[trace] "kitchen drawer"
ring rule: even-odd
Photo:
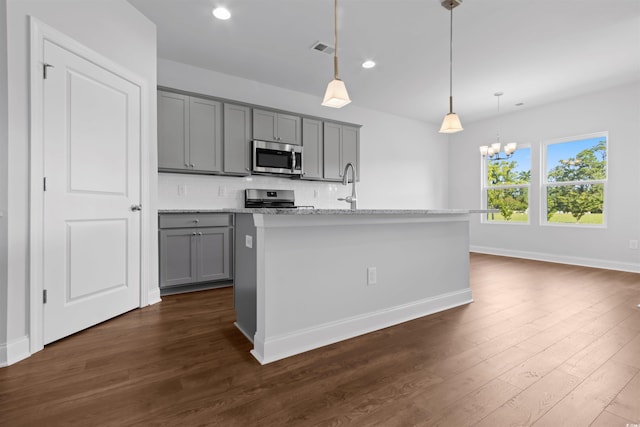
[[[170,214],[159,214],[159,229],[174,228],[212,227],[218,227],[233,226],[233,214],[219,213],[174,213]]]

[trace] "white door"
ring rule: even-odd
[[[44,248],[44,286],[47,298],[44,308],[44,344],[49,343],[138,307],[140,299],[140,213],[131,207],[140,204],[140,153],[141,127],[139,87],[113,73],[49,41],[44,41],[44,63],[49,65],[44,82],[44,171],[46,185],[44,193]]]

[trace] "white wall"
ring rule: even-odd
[[[0,183],[7,183],[7,177],[8,129],[7,70],[7,44],[6,19],[6,0],[0,0],[0,44]],[[8,202],[7,201],[7,185],[0,184],[0,366],[6,363],[6,356],[7,316],[3,313],[7,313],[8,308],[7,303],[7,256],[8,252],[7,237],[7,221],[6,214]]]
[[[532,181],[530,199],[530,225],[507,224],[480,224],[480,218],[471,218],[471,246],[478,251],[537,259],[640,272],[640,250],[629,250],[629,240],[640,238],[640,83],[634,83],[544,106],[503,115],[500,120],[501,140],[532,144]],[[609,172],[606,196],[608,207],[606,228],[540,226],[540,178],[539,169],[542,141],[599,132],[609,131],[608,150]],[[449,171],[450,207],[480,207],[481,182],[479,146],[495,141],[496,119],[465,124],[465,131],[452,137],[449,156],[452,160]]]
[[[357,107],[357,100],[340,110],[320,106],[322,94],[314,96],[190,66],[172,61],[158,59],[158,85],[331,119],[362,125],[360,137],[360,181],[358,185],[358,208],[385,208],[418,209],[447,207],[447,139],[436,131],[438,126],[372,110]],[[242,188],[290,188],[296,190],[296,203],[325,208],[349,208],[346,203],[335,200],[350,193],[350,188],[337,183],[319,183],[257,176],[250,178],[203,176],[161,173],[159,177],[159,209],[240,207],[243,203]],[[178,196],[178,185],[186,185],[186,195]],[[226,196],[219,197],[219,187],[226,189]],[[314,190],[319,190],[319,197],[314,199]]]
[[[145,81],[149,89],[147,94],[148,104],[143,107],[143,133],[147,133],[151,154],[148,160],[151,172],[156,168],[156,38],[155,25],[124,0],[7,0],[7,17],[2,22],[7,24],[8,44],[8,133],[8,181],[3,181],[1,193],[8,190],[8,210],[5,220],[8,225],[8,238],[2,242],[8,244],[8,276],[7,283],[0,281],[0,286],[7,286],[0,293],[7,292],[8,310],[1,313],[0,325],[6,321],[7,329],[6,343],[8,363],[28,355],[29,309],[28,255],[29,249],[29,77],[29,38],[28,15],[32,16],[83,44],[89,48],[136,74]],[[153,197],[143,222],[154,228],[158,226],[155,213],[156,175],[152,172],[150,179],[150,190]],[[157,283],[157,253],[149,256],[151,264],[149,270],[152,283]],[[152,238],[157,240],[156,233],[152,233]]]

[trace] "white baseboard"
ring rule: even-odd
[[[29,352],[30,344],[28,336],[24,336],[16,340],[4,344],[0,344],[0,367],[8,366],[27,358],[32,354]]]
[[[449,293],[394,307],[317,326],[296,331],[288,334],[262,340],[256,335],[254,349],[250,352],[261,364],[265,364],[321,347],[428,315],[473,302],[471,290],[468,288],[463,290]]]
[[[148,293],[148,305],[152,305],[161,302],[161,298],[159,286],[154,288],[150,289]]]
[[[512,250],[497,248],[478,246],[471,245],[470,252],[527,259],[541,261],[573,265],[596,268],[629,272],[640,273],[640,263],[628,263],[588,258],[576,257],[543,253],[524,251]]]

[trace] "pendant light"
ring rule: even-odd
[[[450,11],[450,84],[449,113],[444,118],[442,125],[439,131],[441,133],[455,133],[463,130],[459,117],[453,111],[452,82],[452,57],[453,21],[453,9],[461,3],[461,0],[442,0],[442,6]]]
[[[344,83],[343,81],[339,79],[338,68],[338,60],[337,53],[338,49],[337,8],[337,0],[334,0],[334,79],[328,84],[323,101],[321,105],[334,108],[341,108],[351,102]]]

